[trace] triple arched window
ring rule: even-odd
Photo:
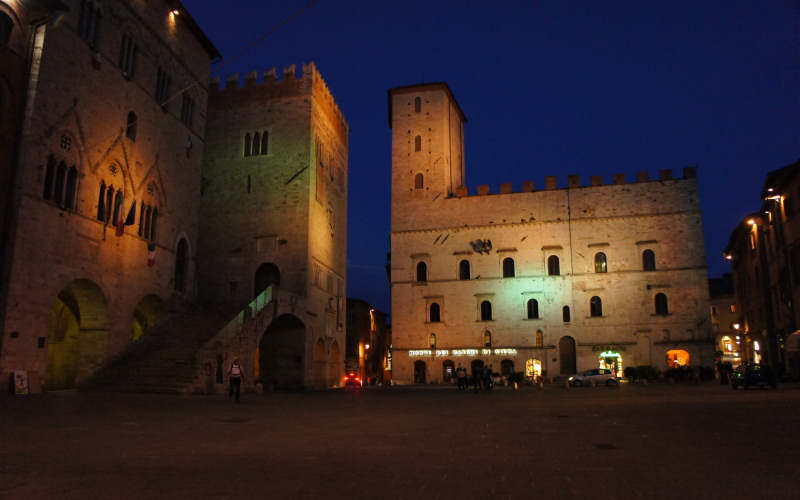
[[[263,155],[268,154],[269,144],[269,132],[265,130],[262,132],[257,131],[252,134],[246,132],[244,139],[244,157]]]
[[[515,277],[515,264],[513,258],[508,257],[503,260],[502,266],[503,270],[503,278]]]
[[[655,315],[669,315],[667,296],[663,293],[657,293],[654,298],[655,306]]]
[[[459,280],[470,280],[470,264],[468,260],[461,260],[459,263]]]
[[[527,319],[539,319],[539,305],[537,299],[529,299],[527,302]]]
[[[604,252],[599,252],[595,254],[594,263],[596,273],[607,273],[607,258]]]
[[[548,275],[555,276],[560,275],[560,271],[559,258],[555,255],[551,255],[548,259]]]
[[[74,165],[68,168],[64,161],[58,162],[50,155],[45,171],[45,176],[43,190],[43,199],[51,201],[61,208],[67,210],[74,210],[77,208],[76,203],[78,172]]]
[[[140,212],[138,230],[138,234],[139,236],[151,241],[155,241],[156,239],[158,219],[158,212],[157,208],[143,203],[140,208]]]
[[[435,302],[430,305],[429,312],[429,322],[436,323],[441,321],[441,312],[440,305]]]
[[[650,249],[646,249],[642,254],[643,264],[643,271],[656,271],[656,265],[655,256],[654,252]]]

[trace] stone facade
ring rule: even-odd
[[[637,183],[627,183],[623,175],[615,175],[612,185],[603,185],[601,176],[592,177],[590,186],[583,186],[577,176],[569,176],[567,188],[558,188],[556,177],[546,177],[544,190],[536,190],[533,182],[525,182],[518,193],[508,184],[501,185],[501,193],[491,194],[488,186],[478,186],[478,194],[470,195],[465,187],[463,128],[466,118],[446,83],[394,88],[389,91],[389,113],[392,136],[392,186],[391,269],[393,328],[393,380],[397,383],[444,381],[455,365],[491,363],[495,372],[540,371],[543,376],[564,376],[603,364],[619,370],[625,366],[652,365],[665,370],[668,350],[686,351],[693,365],[710,365],[713,361],[708,284],[695,168],[686,168],[682,179],[672,178],[672,171],[662,171],[658,180],[650,180],[646,172],[638,174]]]
[[[25,105],[16,127],[21,133],[16,155],[5,269],[0,377],[6,381],[10,370],[27,370],[33,383],[43,379],[47,388],[73,387],[131,343],[145,328],[163,317],[169,301],[194,299],[196,287],[193,270],[199,230],[199,210],[207,93],[204,82],[217,51],[178,2],[108,0],[100,2],[65,0],[64,4],[40,2],[56,7],[41,17],[35,2],[15,19],[12,47],[20,58],[25,50],[29,70],[21,87],[15,65],[2,64],[2,78],[12,71],[16,110]],[[40,23],[31,28],[24,19],[36,13]],[[4,13],[21,2],[0,2]],[[27,41],[14,39],[28,31]]]
[[[264,73],[262,82],[253,71],[240,87],[238,74],[229,78],[223,90],[217,81],[211,84],[205,168],[203,173],[202,224],[199,258],[201,296],[207,300],[225,300],[237,306],[245,305],[269,285],[295,297],[286,315],[273,318],[273,322],[286,322],[291,328],[251,331],[256,338],[247,340],[248,349],[236,353],[258,367],[253,375],[266,385],[283,386],[327,387],[338,384],[344,366],[346,301],[346,270],[348,126],[318,70],[313,63],[302,66],[302,74],[293,66],[285,68],[279,80],[275,70]],[[275,350],[284,350],[298,363],[276,370],[279,360],[264,357]],[[290,330],[303,339],[285,338]]]

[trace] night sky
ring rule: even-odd
[[[523,180],[534,180],[539,188],[547,175],[557,175],[563,188],[568,174],[580,174],[584,185],[591,175],[602,174],[607,184],[614,173],[625,173],[631,182],[637,171],[647,170],[654,179],[660,169],[672,168],[679,177],[683,166],[697,165],[710,278],[730,270],[720,255],[733,228],[746,214],[759,209],[759,196],[766,172],[794,162],[800,155],[800,8],[795,0],[626,2],[570,1],[529,2],[411,1],[400,2],[323,0],[222,70],[220,76],[278,67],[315,61],[350,125],[348,244],[348,296],[362,298],[389,312],[389,288],[384,266],[389,249],[391,132],[387,123],[387,88],[424,82],[447,81],[469,120],[465,128],[467,184],[473,194],[478,184],[490,184],[494,193],[502,182],[512,182],[518,191]],[[185,5],[224,57],[230,57],[309,2],[296,0],[276,2],[185,0]]]

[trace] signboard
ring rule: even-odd
[[[625,346],[621,345],[597,345],[592,347],[592,352],[603,351],[617,351],[617,352],[626,350]]]
[[[13,371],[14,389],[14,395],[25,395],[29,394],[29,385],[27,371]]]
[[[481,349],[451,349],[453,350],[444,349],[428,350],[430,349],[410,350],[408,352],[409,357],[427,357],[431,356],[442,357],[475,356],[481,355],[486,356],[494,355],[501,356],[513,356],[517,355],[517,350],[513,348],[498,348],[494,349],[486,348]]]

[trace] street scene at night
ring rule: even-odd
[[[800,402],[800,43],[798,2],[561,2],[452,2],[124,0],[0,0],[0,498],[640,498],[798,498]]]

